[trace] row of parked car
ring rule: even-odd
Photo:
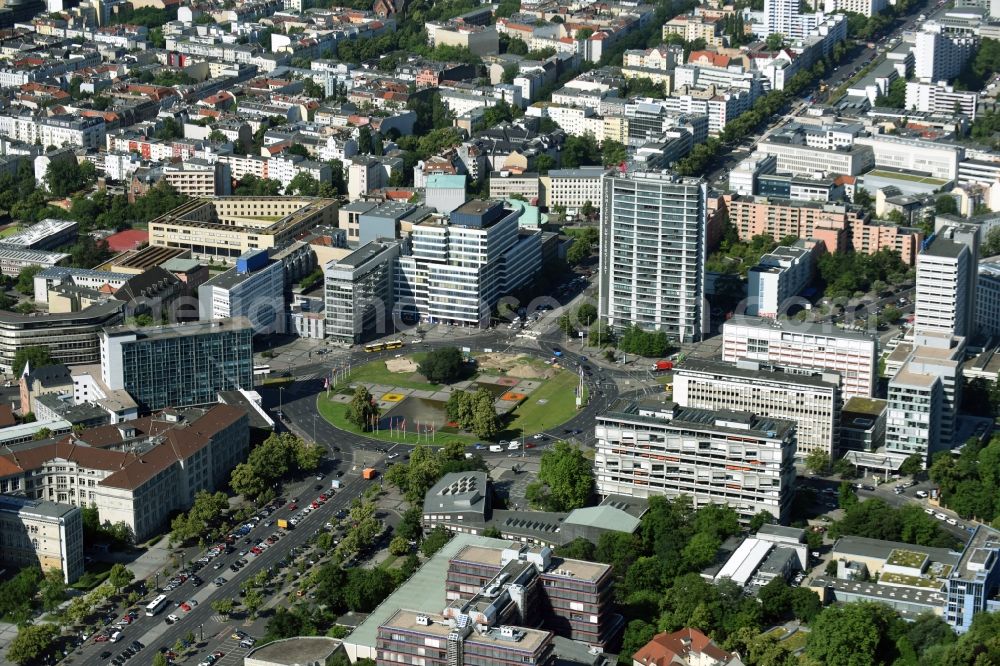
[[[135,640],[121,653],[109,661],[112,666],[121,666],[138,654],[145,646],[137,640]],[[111,656],[111,653],[107,651],[100,656],[105,659]]]

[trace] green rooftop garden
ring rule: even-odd
[[[922,569],[923,565],[927,559],[926,555],[920,552],[902,549],[894,549],[890,554],[886,562],[887,565],[900,566],[911,568]]]

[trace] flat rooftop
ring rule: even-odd
[[[599,415],[598,419],[621,419],[656,426],[670,425],[682,429],[686,428],[697,431],[706,431],[745,436],[749,434],[772,439],[784,437],[788,430],[795,427],[795,423],[789,420],[761,417],[748,412],[737,412],[726,410],[712,410],[693,408],[683,408],[671,403],[665,406],[659,402],[644,405],[625,399],[617,399],[603,415]],[[731,424],[742,423],[748,427],[737,427]],[[640,410],[651,412],[647,414],[641,414]]]
[[[725,363],[718,361],[687,358],[675,368],[675,373],[682,373],[686,372],[738,378],[754,381],[776,382],[799,385],[827,388],[835,388],[839,383],[824,380],[822,373],[810,374],[799,374],[779,371],[764,365],[750,363],[746,365]],[[758,365],[755,370],[751,365]]]
[[[44,500],[30,499],[25,497],[9,495],[0,495],[0,512],[31,516],[31,515],[56,519],[60,518],[74,511],[77,507],[67,504],[51,502]]]
[[[600,579],[608,569],[608,565],[604,564],[556,557],[552,557],[550,567],[544,572],[548,575],[557,575],[594,582]],[[502,553],[505,547],[521,548],[524,544],[518,543],[500,542],[505,544],[501,547],[486,545],[470,545],[463,548],[451,559],[493,566],[500,568]],[[566,572],[563,574],[556,573],[559,571]]]
[[[246,657],[247,660],[257,660],[290,666],[298,666],[302,664],[324,663],[341,646],[341,641],[333,638],[300,636],[273,642],[251,651]]]
[[[784,321],[746,315],[735,315],[725,323],[723,327],[734,326],[743,326],[771,330],[787,331],[793,333],[817,336],[836,339],[844,339],[863,340],[874,343],[874,335],[843,329],[831,330],[827,324],[812,322],[804,322]]]
[[[866,415],[873,417],[877,417],[884,413],[887,407],[887,403],[885,400],[868,398],[857,396],[848,400],[842,407],[842,414]]]
[[[474,631],[465,638],[465,643],[476,643],[490,645],[502,645],[505,650],[520,650],[531,653],[539,649],[552,636],[549,632],[517,626],[516,633],[520,638],[516,639],[501,636],[499,628],[492,628],[484,632]],[[447,639],[453,629],[449,622],[442,615],[399,609],[382,626],[393,629],[437,636]],[[427,624],[417,624],[417,618],[421,616],[426,617],[430,620]]]

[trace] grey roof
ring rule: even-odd
[[[194,270],[203,265],[199,260],[180,258],[172,258],[161,264],[162,268],[168,271],[176,273],[185,273]]]
[[[967,246],[963,244],[939,236],[933,240],[929,247],[924,251],[924,254],[950,258],[957,258]]]
[[[266,265],[254,271],[243,273],[238,272],[237,267],[231,268],[213,277],[199,287],[216,287],[229,290],[236,286],[257,276],[277,262],[271,259],[269,259]]]
[[[933,561],[954,565],[959,561],[960,553],[943,548],[934,548],[898,542],[853,536],[845,536],[838,538],[833,547],[833,553],[849,557],[853,555],[875,559],[887,559],[892,551],[896,549],[908,550],[925,554]]]
[[[563,522],[567,524],[577,524],[605,530],[632,533],[639,527],[640,520],[624,511],[609,505],[603,505],[594,507],[588,507],[571,511]]]
[[[0,512],[24,514],[31,514],[53,518],[59,518],[80,510],[76,507],[68,504],[51,502],[44,500],[30,499],[25,497],[8,495],[0,495]]]
[[[491,538],[467,534],[458,533],[406,581],[369,614],[367,618],[343,641],[347,644],[351,644],[374,649],[378,627],[384,623],[400,609],[432,610],[436,612],[446,604],[444,584],[449,565],[449,560],[468,545],[488,546],[501,549],[509,546],[509,540]]]
[[[803,374],[787,373],[760,365],[755,369],[718,361],[687,358],[676,368],[676,372],[683,372],[687,370],[693,372],[740,378],[753,381],[774,382],[828,388],[836,388],[838,383],[825,380],[822,373],[810,374]]]
[[[771,524],[765,524],[758,530],[758,534],[769,534],[786,538],[800,540],[804,535],[805,529],[784,526]]]
[[[555,169],[548,172],[549,177],[564,178],[600,178],[608,169],[598,166],[592,166],[588,167],[582,167],[574,169]]]
[[[386,243],[378,241],[370,241],[353,252],[341,258],[330,262],[335,266],[346,266],[356,268],[373,259],[383,252],[389,249],[390,245]]]
[[[998,565],[996,559],[1000,554],[1000,531],[980,524],[976,529],[961,556],[958,563],[954,569],[951,577],[964,580],[974,580],[990,575],[990,570]],[[993,567],[987,567],[991,554],[993,558]]]
[[[349,212],[365,213],[373,209],[378,207],[379,203],[370,201],[356,201],[340,207],[339,210]]]
[[[37,396],[35,400],[61,417],[74,424],[79,423],[91,422],[109,418],[108,414],[102,409],[93,404],[86,403],[74,404],[53,393]]]
[[[726,326],[748,326],[766,329],[788,330],[793,332],[834,338],[862,340],[874,343],[874,336],[870,334],[842,329],[831,330],[826,324],[811,322],[788,322],[753,316],[736,314],[723,325]]]
[[[779,546],[772,549],[760,566],[757,573],[774,576],[782,574],[787,568],[789,560],[798,560],[798,556],[794,549],[789,547],[781,547]]]
[[[473,471],[469,472],[456,472],[447,474],[438,481],[425,495],[423,513],[476,512],[485,515],[487,505],[486,496],[489,491],[488,484],[488,477],[485,472]]]
[[[72,375],[67,366],[63,364],[53,364],[31,369],[29,363],[29,379],[33,381],[38,381],[44,386],[73,384]]]

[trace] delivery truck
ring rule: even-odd
[[[331,489],[340,489],[342,486],[342,482],[338,479],[333,479],[331,482]]]
[[[372,480],[376,477],[377,471],[373,468],[366,468],[362,470],[362,478],[366,480]]]
[[[669,371],[673,369],[673,362],[666,360],[661,360],[655,362],[652,367],[652,371],[657,372],[662,372]]]
[[[287,519],[277,519],[277,527],[280,529],[286,529],[284,530],[292,529],[292,526]]]

